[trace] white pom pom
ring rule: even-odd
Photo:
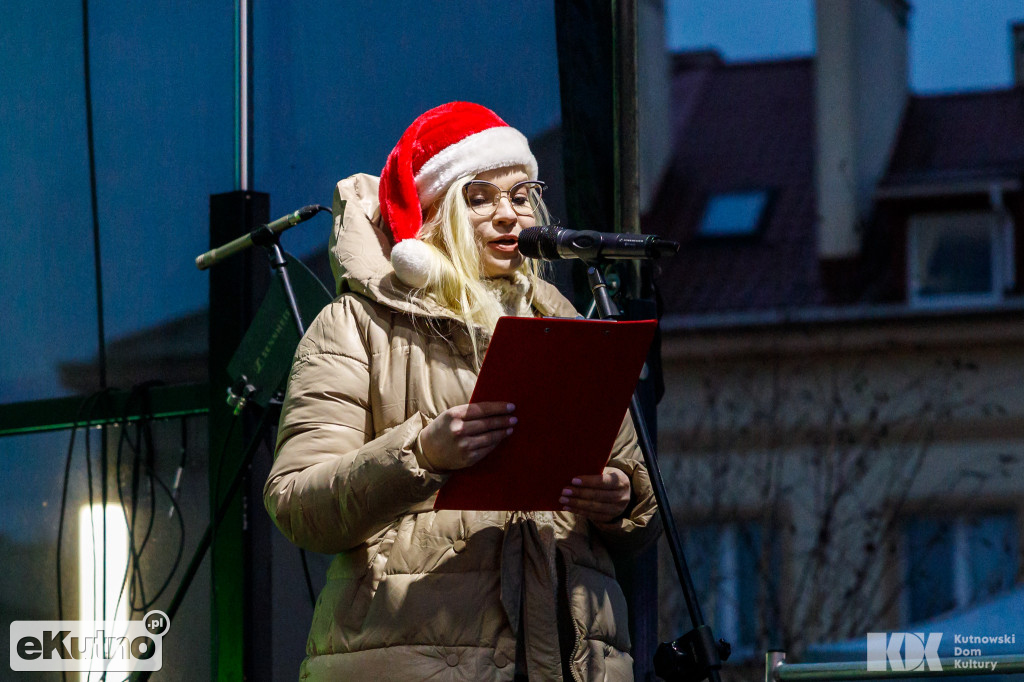
[[[426,285],[429,277],[431,260],[434,257],[429,246],[417,239],[404,239],[394,246],[391,252],[391,263],[397,276],[403,283],[412,288],[420,288]]]

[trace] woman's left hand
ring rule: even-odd
[[[571,485],[563,489],[560,501],[564,510],[583,515],[600,522],[609,522],[619,517],[626,509],[630,500],[631,487],[629,479],[623,471],[617,468],[605,467],[602,474],[579,476],[573,479]]]

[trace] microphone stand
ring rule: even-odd
[[[214,516],[208,524],[177,589],[165,613],[172,622],[193,581],[207,552],[212,546],[214,529],[220,525],[231,506],[231,502],[240,489],[257,449],[274,421],[274,417],[281,403],[275,397],[263,413],[232,477],[226,493],[217,506]],[[253,244],[266,248],[270,265],[280,280],[291,315],[300,338],[305,335],[305,328],[287,270],[287,260],[281,247],[279,234],[265,225],[251,232]],[[245,386],[239,394],[234,386],[229,388],[229,404],[234,405],[236,416],[247,404],[247,390],[253,387]],[[310,596],[315,601],[305,549],[300,549],[300,555]],[[152,671],[135,671],[128,677],[133,682],[144,682],[150,678]],[[210,491],[215,495],[219,491]]]
[[[287,303],[300,338],[305,335],[305,328],[287,270],[287,261],[281,248],[279,234],[271,230],[267,225],[259,227],[251,233],[252,240],[255,245],[262,246],[267,249],[271,267],[280,279]]]
[[[669,682],[696,682],[707,679],[711,682],[720,682],[719,671],[731,652],[731,645],[723,640],[715,641],[711,628],[705,622],[685,558],[652,442],[636,391],[634,390],[630,406],[630,411],[664,525],[665,532],[679,582],[683,592],[693,629],[671,642],[665,642],[658,646],[654,659],[655,675]],[[617,320],[622,314],[611,298],[599,262],[586,262],[588,282],[593,294],[598,317],[603,320]]]

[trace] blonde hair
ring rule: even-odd
[[[481,270],[481,246],[477,240],[462,189],[476,177],[472,175],[459,178],[449,186],[420,230],[418,239],[429,246],[434,257],[430,261],[427,283],[419,290],[453,313],[464,321],[474,341],[474,353],[479,361],[479,328],[492,332],[500,316],[507,314],[503,304],[493,293]],[[540,263],[534,259],[525,258],[514,274],[525,278],[531,297],[541,273]],[[549,215],[543,201],[534,207],[534,214],[538,225],[548,221]]]

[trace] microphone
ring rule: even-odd
[[[586,261],[606,259],[655,259],[663,255],[673,255],[681,248],[678,242],[662,239],[654,235],[597,232],[592,230],[573,230],[551,225],[526,228],[521,231],[518,238],[519,251],[525,256],[547,260],[569,259],[576,258]]]
[[[214,265],[224,259],[256,244],[262,243],[261,238],[265,239],[268,233],[277,234],[313,217],[320,211],[330,209],[317,205],[308,205],[264,225],[259,226],[247,234],[204,253],[196,257],[195,262],[198,269],[204,270]]]

